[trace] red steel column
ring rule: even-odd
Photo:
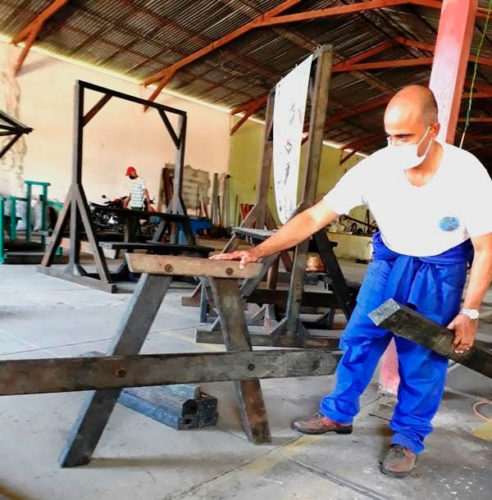
[[[466,73],[478,4],[478,0],[444,0],[442,8],[429,87],[434,91],[439,107],[439,116],[441,127],[439,138],[446,142],[453,143],[454,141]]]
[[[453,143],[455,135],[470,51],[478,0],[444,0],[442,6],[429,87],[434,91],[439,107],[439,119],[441,126],[439,137],[441,141]],[[381,392],[385,394],[396,395],[399,383],[397,354],[394,342],[392,341],[383,356],[379,383]]]

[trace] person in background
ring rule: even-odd
[[[124,207],[133,210],[144,210],[144,201],[147,201],[147,205],[150,206],[150,199],[148,191],[146,187],[145,182],[142,178],[138,176],[136,169],[132,166],[129,166],[126,171],[125,175],[129,177],[130,183],[129,181],[130,190],[129,195],[126,199],[124,203]]]
[[[147,206],[150,207],[151,205],[149,194],[144,181],[141,177],[139,177],[136,170],[133,166],[129,166],[126,171],[126,174],[129,178],[129,184],[130,188],[128,197],[124,201],[124,208],[128,208],[135,211],[141,211],[145,209],[145,201],[147,202]],[[128,221],[128,236],[130,241],[136,240],[139,233],[140,225],[139,220],[131,216]]]

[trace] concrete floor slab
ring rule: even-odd
[[[85,393],[73,393],[7,397],[0,398],[0,413],[2,417],[0,457],[0,498],[35,500],[136,499],[155,500],[180,498],[251,499],[260,497],[279,499],[313,499],[329,497],[335,499],[488,499],[492,490],[492,444],[471,434],[482,422],[471,410],[472,403],[487,395],[487,380],[482,380],[469,370],[460,367],[451,369],[443,405],[434,422],[435,431],[427,441],[428,449],[420,458],[418,467],[411,477],[401,480],[389,479],[378,472],[378,461],[391,440],[388,425],[392,406],[378,396],[375,382],[364,394],[353,434],[346,436],[300,436],[290,428],[291,419],[316,411],[319,397],[330,390],[334,382],[333,376],[262,381],[262,387],[274,443],[267,446],[255,446],[247,440],[241,427],[233,383],[203,384],[201,389],[219,399],[219,421],[216,427],[191,431],[175,431],[121,405],[117,405],[89,466],[73,469],[59,469],[56,459],[79,412]],[[105,352],[130,299],[130,295],[111,295],[38,274],[33,266],[0,266],[0,360],[79,356],[92,351]],[[192,291],[173,289],[167,296],[142,350],[146,353],[222,351],[224,346],[194,343],[194,329],[198,324],[198,309],[181,307],[181,296]],[[342,263],[350,279],[359,278],[366,266]],[[481,338],[491,340],[492,324],[481,324]]]

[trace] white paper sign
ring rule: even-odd
[[[273,160],[275,195],[278,217],[284,225],[297,207],[297,192],[299,173],[300,154],[309,80],[313,56],[311,55],[294,69],[279,82],[276,87],[275,98],[273,132]]]

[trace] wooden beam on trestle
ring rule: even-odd
[[[48,7],[39,14],[26,26],[20,31],[12,37],[11,42],[12,44],[16,45],[23,41],[26,43],[18,59],[14,68],[14,72],[17,73],[20,69],[31,47],[46,21],[68,3],[68,0],[54,0]]]

